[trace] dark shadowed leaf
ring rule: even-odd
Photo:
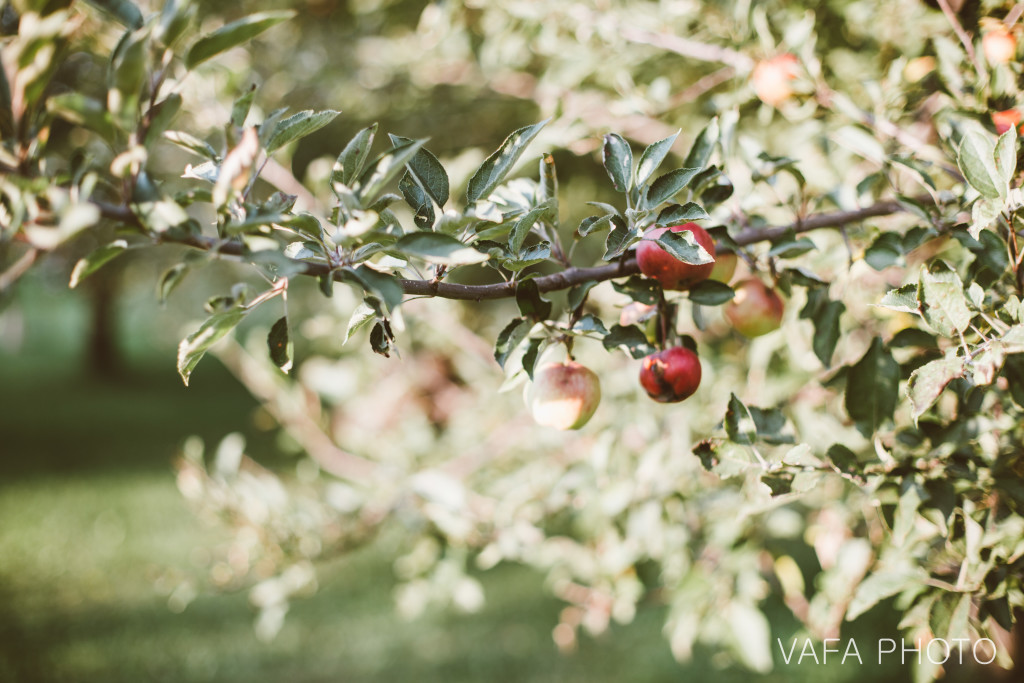
[[[656,350],[649,342],[642,330],[636,325],[623,326],[615,324],[601,342],[606,350],[622,349],[635,359],[643,358]]]
[[[378,124],[374,124],[361,130],[348,142],[335,163],[331,177],[332,187],[335,182],[351,187],[362,171],[370,152]]]
[[[507,360],[512,353],[526,337],[530,330],[531,326],[524,318],[515,318],[500,332],[497,338],[494,353],[495,359],[503,369]]]
[[[892,418],[898,397],[898,387],[900,376],[899,366],[885,347],[881,339],[876,336],[860,361],[852,366],[848,374],[845,398],[845,406],[848,413],[855,422],[859,431],[866,436],[871,435],[886,420]]]
[[[270,330],[267,340],[270,358],[274,364],[284,372],[289,372],[292,366],[287,316],[283,316],[277,320]]]
[[[441,209],[448,201],[450,191],[448,175],[438,159],[432,153],[425,149],[420,149],[407,164],[408,171],[423,189]],[[414,140],[389,134],[392,144],[396,146],[412,143]]]
[[[720,305],[732,300],[735,294],[732,288],[725,284],[714,280],[705,280],[690,288],[688,295],[691,301],[698,304],[706,306],[715,306]]]

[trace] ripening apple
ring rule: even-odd
[[[749,338],[757,337],[778,329],[781,324],[784,308],[783,301],[775,291],[769,288],[756,278],[742,280],[734,289],[735,297],[725,306],[724,315],[738,332]]]
[[[714,258],[716,253],[713,239],[705,230],[695,223],[690,222],[685,224],[648,230],[636,250],[637,264],[643,274],[656,280],[667,290],[685,290],[708,278],[714,268],[714,262],[696,265],[683,262],[662,248],[655,240],[667,230],[675,232],[691,231],[696,242]]]
[[[679,402],[694,394],[699,386],[701,378],[701,367],[697,354],[685,347],[673,347],[648,355],[643,359],[639,379],[642,386],[651,398],[658,402],[667,403]]]
[[[757,63],[751,75],[751,82],[757,97],[770,106],[777,107],[790,97],[793,93],[791,82],[797,77],[799,62],[793,54],[783,53],[769,59],[763,60]]]
[[[1000,27],[985,33],[982,38],[982,47],[988,64],[1006,64],[1016,55],[1016,38],[1004,26]]]
[[[724,252],[720,251],[716,254],[714,266],[710,274],[708,279],[728,284],[734,275],[738,262],[738,258],[735,252],[729,251]]]
[[[1021,123],[1021,111],[1017,109],[1010,109],[991,113],[991,118],[998,134],[1001,135]]]
[[[599,378],[593,371],[574,360],[562,363],[548,363],[535,370],[533,383],[528,387],[526,395],[527,404],[535,421],[539,424],[562,430],[579,429],[587,423],[598,407],[601,396]]]

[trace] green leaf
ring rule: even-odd
[[[665,174],[656,179],[652,184],[647,195],[647,206],[653,208],[671,199],[687,185],[700,170],[699,168],[680,168]]]
[[[971,129],[962,137],[957,158],[958,165],[968,183],[983,196],[991,198],[1005,197],[1008,191],[1008,183],[1003,178],[997,166],[995,158],[995,145],[988,134],[979,130]]]
[[[317,112],[306,110],[297,113],[279,122],[266,145],[266,150],[268,154],[292,142],[308,135],[322,128],[332,122],[341,112],[334,110],[326,110]]]
[[[545,204],[532,209],[518,220],[517,220],[512,229],[509,240],[509,248],[513,253],[518,255],[522,251],[523,243],[538,220],[542,216],[548,211],[549,205]]]
[[[998,138],[994,151],[994,161],[1001,181],[1008,185],[1013,178],[1017,165],[1017,130],[1016,126],[1012,126]]]
[[[450,188],[448,175],[439,160],[432,153],[425,149],[420,149],[407,164],[408,171],[423,189],[439,207],[443,208],[448,201]],[[415,141],[410,139],[393,135],[388,135],[392,143],[396,147],[402,144],[409,144]]]
[[[269,332],[267,340],[270,357],[273,363],[285,373],[289,372],[292,366],[291,351],[290,352],[291,344],[289,340],[288,323],[286,316],[282,316],[275,323]]]
[[[625,282],[612,282],[612,286],[615,291],[629,296],[634,301],[649,305],[654,305],[660,300],[661,288],[657,281],[650,278],[642,277],[638,275],[630,276]]]
[[[355,268],[347,267],[337,271],[342,279],[358,285],[366,292],[378,296],[391,311],[397,308],[401,303],[404,296],[404,292],[399,282],[394,276],[375,270],[363,264]]]
[[[845,398],[846,411],[855,422],[859,431],[866,436],[871,436],[884,420],[891,419],[897,403],[900,374],[899,366],[885,347],[881,339],[876,337],[860,360],[849,369]]]
[[[494,353],[495,359],[503,369],[507,361],[513,352],[527,336],[532,326],[525,318],[515,318],[500,332],[497,338]]]
[[[157,286],[157,294],[161,305],[165,304],[172,291],[177,287],[187,274],[189,270],[188,264],[183,263],[178,263],[165,271],[162,275]]]
[[[591,334],[595,334],[603,337],[609,333],[601,320],[592,314],[586,314],[579,319],[573,326],[569,333],[582,335]]]
[[[606,249],[602,259],[609,261],[619,257],[631,246],[641,238],[638,229],[629,229],[623,220],[617,217],[612,217],[612,223],[613,227],[606,238],[605,245]]]
[[[956,356],[954,352],[943,358],[934,360],[919,367],[912,373],[907,384],[907,394],[912,406],[912,416],[915,422],[933,405],[947,385],[953,380],[963,376],[965,369],[965,358]]]
[[[721,305],[733,299],[735,294],[732,288],[725,284],[714,280],[705,280],[690,288],[688,292],[688,296],[690,300],[697,304],[707,306],[716,306]]]
[[[487,158],[470,179],[467,190],[467,200],[471,203],[488,197],[504,179],[514,166],[529,144],[550,120],[550,118],[541,122],[518,129],[508,136],[499,148]]]
[[[523,317],[539,320],[547,319],[551,315],[552,303],[541,296],[535,280],[530,279],[519,282],[516,288],[516,302]]]
[[[602,341],[604,348],[609,351],[621,348],[633,358],[638,359],[645,357],[656,350],[649,342],[642,330],[637,325],[623,326],[616,323]]]
[[[715,145],[718,141],[720,136],[720,131],[718,119],[716,116],[709,123],[700,133],[691,148],[683,164],[684,167],[702,169],[706,167],[709,161]]]
[[[890,569],[874,570],[859,584],[847,610],[846,619],[852,621],[869,610],[881,601],[902,592],[907,588],[920,585],[922,581],[928,578],[926,572],[903,567]]]
[[[902,241],[899,234],[891,232],[882,232],[866,250],[864,256],[865,260],[874,270],[879,271],[898,263],[903,255]]]
[[[530,380],[534,380],[534,372],[542,350],[548,339],[536,337],[528,340],[527,347],[522,358],[522,367],[527,373]]]
[[[411,173],[407,171],[399,182],[399,189],[408,205],[412,208],[414,213],[413,218],[415,224],[421,229],[430,231],[435,221],[435,211],[430,197],[414,179]]]
[[[370,152],[378,124],[374,124],[359,131],[347,144],[339,156],[332,170],[331,182],[333,190],[334,183],[339,183],[350,187],[361,174]]]
[[[364,172],[358,181],[352,188],[364,207],[372,204],[384,190],[387,184],[397,176],[404,169],[406,164],[418,153],[427,140],[423,139],[396,147],[380,155],[369,169]]]
[[[414,232],[404,236],[395,243],[393,249],[402,253],[419,258],[430,263],[450,265],[465,265],[485,262],[489,259],[489,255],[481,252],[451,236],[440,233],[426,232]]]
[[[219,158],[217,152],[210,144],[203,140],[196,137],[189,133],[181,131],[165,131],[164,138],[176,145],[208,159],[214,161]]]
[[[120,23],[130,29],[137,29],[142,27],[143,23],[143,17],[141,12],[135,4],[127,0],[87,0],[88,3],[106,12],[112,16]]]
[[[76,92],[53,95],[46,100],[46,107],[48,112],[69,122],[89,129],[97,133],[106,140],[113,140],[114,134],[114,126],[113,121],[104,103]]]
[[[896,289],[888,291],[877,305],[890,310],[916,314],[920,313],[920,304],[917,297],[917,285],[909,284]]]
[[[969,326],[972,316],[967,306],[963,284],[957,273],[942,261],[937,261],[929,268],[922,265],[918,288],[918,298],[921,304],[922,315],[929,326],[939,334],[952,338],[955,333],[962,333]]]
[[[667,155],[679,134],[680,131],[678,131],[666,138],[653,143],[644,150],[638,162],[636,178],[636,186],[640,187],[644,186],[663,161]]]
[[[611,224],[615,214],[607,214],[600,216],[590,216],[582,220],[577,230],[577,234],[581,237],[585,237],[591,233],[602,228],[606,227]]]
[[[248,309],[237,307],[214,315],[204,322],[197,331],[187,337],[179,344],[177,360],[177,369],[187,387],[191,373],[210,347],[234,329],[247,313]]]
[[[1001,198],[993,198],[979,197],[974,203],[972,207],[972,218],[971,223],[968,227],[968,233],[976,240],[980,240],[981,231],[993,224],[1006,207],[1007,201]]]
[[[372,351],[389,359],[390,351],[392,347],[391,339],[383,322],[377,322],[371,330],[370,337],[370,343]]]
[[[911,477],[906,477],[901,484],[901,492],[894,516],[892,538],[894,544],[898,547],[905,543],[916,522],[917,515],[921,504],[928,496],[924,488]]]
[[[232,125],[238,128],[243,127],[247,118],[256,93],[256,85],[252,84],[249,89],[234,101],[232,108],[230,119]]]
[[[699,220],[709,218],[709,214],[699,205],[693,202],[689,202],[684,205],[673,204],[660,211],[655,224],[660,227],[673,226],[686,222]]]
[[[604,136],[603,155],[603,164],[613,184],[614,189],[619,192],[626,192],[632,187],[632,172],[633,158],[632,151],[628,143],[619,135],[612,133]]]
[[[655,242],[671,255],[682,262],[693,265],[709,264],[714,262],[714,257],[697,243],[691,231],[687,230],[678,232],[666,231],[656,238]]]
[[[840,335],[840,318],[846,307],[842,302],[833,300],[820,307],[812,319],[815,327],[815,333],[812,343],[812,347],[815,354],[825,367],[830,367],[832,357]]]
[[[358,305],[351,315],[347,325],[343,345],[347,343],[354,335],[354,334],[374,320],[379,316],[379,311],[364,301]]]
[[[515,271],[519,271],[531,266],[549,259],[551,255],[551,244],[547,240],[533,245],[522,251],[517,257],[504,260],[502,264],[505,268]]]
[[[127,250],[128,246],[126,240],[116,240],[95,250],[77,262],[70,277],[69,287],[73,289],[84,279]]]
[[[795,238],[775,243],[769,251],[769,256],[773,256],[784,259],[796,257],[816,249],[815,243],[807,238]]]
[[[242,44],[277,24],[292,18],[296,15],[296,11],[287,10],[283,11],[272,11],[257,13],[232,22],[201,38],[188,50],[185,60],[186,69],[190,70],[209,59],[225,51]]]
[[[590,290],[599,283],[593,280],[589,280],[573,287],[569,291],[567,297],[568,310],[576,310],[583,304]]]
[[[753,417],[748,409],[738,398],[735,394],[731,394],[724,421],[726,431],[730,440],[741,445],[755,445],[758,436],[757,427]]]

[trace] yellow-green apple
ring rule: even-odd
[[[1016,38],[1005,27],[1000,25],[999,27],[984,33],[982,40],[983,51],[989,64],[1007,64],[1016,54]]]
[[[751,75],[751,82],[757,97],[767,104],[776,107],[789,98],[793,93],[791,82],[796,78],[798,71],[798,59],[790,53],[783,53],[769,59],[763,60],[757,63]]]
[[[573,360],[562,363],[548,363],[535,370],[533,383],[528,387],[526,397],[528,406],[535,421],[539,424],[562,430],[578,429],[585,425],[593,415],[599,404],[601,395],[599,378],[592,370]]]
[[[681,261],[661,247],[655,240],[668,230],[676,233],[686,231],[692,232],[696,242],[714,258],[715,254],[714,241],[706,231],[694,222],[664,228],[653,228],[647,231],[636,249],[636,257],[641,273],[658,281],[667,290],[685,290],[709,277],[714,267],[714,262],[696,265]]]
[[[727,285],[734,275],[738,262],[738,258],[735,252],[729,251],[719,251],[716,253],[714,266],[710,274],[708,279],[718,281]]]
[[[765,285],[757,278],[742,280],[734,289],[736,296],[725,306],[724,315],[738,332],[749,338],[758,337],[779,328],[781,323],[784,308],[783,301],[776,292]]]
[[[701,367],[697,354],[685,347],[673,347],[649,355],[643,358],[639,379],[642,386],[651,398],[658,402],[669,403],[682,401],[692,395],[698,388],[701,378]]]

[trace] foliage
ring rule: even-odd
[[[201,109],[183,96],[231,48],[287,25],[292,12],[264,11],[195,32],[192,4],[173,0],[148,15],[127,2],[96,3],[105,13],[25,0],[5,6],[0,116],[5,287],[37,258],[84,234],[118,233],[78,262],[69,277],[73,286],[132,250],[185,244],[195,251],[158,278],[163,300],[188,273],[230,259],[256,274],[206,302],[207,317],[180,342],[177,368],[186,385],[205,353],[216,352],[330,480],[297,495],[244,458],[240,445],[228,439],[210,460],[193,444],[181,462],[178,483],[197,506],[221,514],[258,543],[249,556],[281,572],[252,589],[264,633],[273,634],[291,595],[309,588],[308,562],[369,539],[389,518],[403,521],[417,541],[400,563],[400,608],[410,614],[446,601],[471,610],[483,596],[466,567],[520,561],[548,571],[553,591],[573,607],[562,614],[563,634],[631,621],[642,599],[669,605],[666,633],[675,656],[686,659],[699,639],[717,646],[754,671],[773,667],[771,629],[760,608],[774,589],[815,639],[835,637],[844,622],[893,597],[911,638],[995,638],[1014,627],[1024,603],[1024,435],[1021,425],[1024,334],[1018,131],[996,134],[989,113],[1018,104],[1019,64],[985,64],[978,19],[901,2],[898,11],[919,33],[868,32],[857,17],[898,10],[885,2],[827,3],[820,16],[769,3],[689,10],[655,23],[661,4],[623,2],[603,14],[574,5],[547,13],[528,3],[481,8],[429,5],[419,23],[434,45],[481,31],[485,41],[455,40],[455,53],[422,56],[424,66],[441,57],[474,66],[493,89],[502,63],[535,79],[516,91],[538,102],[544,120],[517,128],[470,164],[429,151],[434,141],[363,127],[345,142],[317,187],[305,187],[287,169],[287,155],[334,124],[338,110],[261,110],[258,90],[243,88],[210,132],[193,127]],[[437,405],[439,386],[477,383],[480,333],[494,340],[486,372],[503,369],[506,390],[528,382],[542,357],[594,353],[611,388],[593,435],[548,446],[552,459],[536,457],[501,399],[477,394],[461,420]],[[722,250],[740,254],[747,274],[770,282],[790,300],[782,330],[748,342],[730,331],[718,310],[733,297],[726,283],[669,293],[638,273],[633,250],[648,228],[704,220]],[[426,398],[436,430],[420,429],[380,386],[349,395],[322,379],[347,367],[341,347],[365,330],[375,353],[441,368]],[[618,379],[630,360],[675,344],[697,347],[708,370],[698,406],[660,413]],[[607,174],[588,201],[564,209],[554,153],[541,153],[535,174],[518,175],[528,152],[560,140]],[[792,91],[759,103],[747,81],[760,58],[793,53]],[[359,300],[317,304],[327,323],[288,308],[311,277],[325,298],[347,284]],[[238,325],[281,301],[261,352],[233,341]],[[594,115],[618,88],[645,124],[630,132]],[[707,263],[711,257],[686,231],[659,235],[660,247],[689,264]],[[617,64],[568,93],[577,50]],[[672,109],[703,96],[702,124],[669,127]],[[100,90],[68,73],[81,55],[106,75]],[[349,432],[331,425],[328,416],[357,412],[386,411]],[[685,85],[678,65],[722,64]],[[629,301],[655,307],[645,320],[619,317]],[[635,73],[649,84],[618,86],[610,76]],[[981,12],[1016,22],[998,3],[982,3]],[[483,299],[513,299],[517,309],[486,308]],[[681,29],[700,20],[705,28],[692,39]],[[928,681],[940,672],[926,663],[917,676]],[[172,147],[192,156],[175,168]],[[811,560],[791,548],[794,543],[814,549]]]

